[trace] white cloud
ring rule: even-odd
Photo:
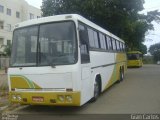
[[[145,10],[149,11],[159,9],[160,11],[160,1],[156,0],[145,0],[145,2],[144,6]]]
[[[150,34],[146,35],[146,41],[144,42],[145,46],[146,44],[149,49],[150,45],[160,42],[160,24],[159,24],[155,22],[153,22],[154,28],[154,30],[153,31],[149,31],[149,33]],[[145,0],[145,2],[144,6],[145,10],[143,11],[144,13],[149,11],[158,10],[160,11],[160,1],[156,0]]]

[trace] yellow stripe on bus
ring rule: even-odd
[[[40,89],[41,87],[37,85],[37,84],[23,76],[21,76],[15,75],[17,76],[13,75],[11,77],[10,75],[11,87],[12,88],[18,88],[22,89],[29,88],[33,88]]]

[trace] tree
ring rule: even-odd
[[[160,50],[160,43],[156,43],[156,44],[150,46],[149,51],[151,54],[152,55],[155,53],[153,52]]]
[[[143,10],[143,8],[144,0],[125,0],[125,3],[124,0],[43,0],[42,7],[41,7],[43,14],[43,16],[48,16],[53,15],[75,13],[79,14],[85,17],[95,23],[104,28],[123,39],[124,39],[128,47],[132,50],[136,49],[139,50],[142,45],[142,42],[144,42],[145,34],[149,29],[153,29],[153,27],[151,23],[154,19],[155,18],[145,15],[139,14],[139,11]]]
[[[153,55],[154,59],[155,62],[160,61],[160,50],[156,51],[155,51]]]
[[[148,12],[147,20],[151,22],[152,21],[154,20],[155,21],[158,23],[160,23],[160,12],[157,10],[152,11]]]
[[[139,51],[143,52],[141,53],[143,54],[147,54],[147,46],[143,44],[141,44],[140,48],[139,46]]]
[[[4,51],[5,55],[10,56],[11,54],[11,45],[6,45]]]
[[[156,43],[156,44],[150,46],[149,51],[151,54],[152,56],[153,54],[154,60],[155,62],[160,61],[160,43]]]

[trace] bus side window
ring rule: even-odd
[[[117,40],[116,42],[117,46],[117,51],[120,52],[121,52],[121,42]]]
[[[123,50],[125,53],[126,47],[125,49],[125,44],[123,42]]]
[[[119,42],[120,41],[116,40],[117,51],[119,52],[120,50]]]
[[[123,44],[124,43],[120,42],[120,50],[122,53],[123,49]]]
[[[112,47],[111,38],[108,36],[106,36],[107,44],[108,46],[108,50],[112,50],[113,48]]]
[[[89,43],[88,32],[85,26],[86,25],[84,25],[80,23],[79,24],[79,32],[80,44],[81,58],[81,62],[82,64],[87,63],[91,62],[90,61],[89,52]]]
[[[108,39],[107,41],[107,36],[105,36],[106,49],[107,50],[109,50]]]
[[[97,31],[93,31],[94,39],[95,44],[95,48],[100,48],[99,42],[98,35]]]
[[[88,32],[89,42],[90,47],[93,48],[95,47],[94,34],[93,30],[90,28],[88,28]]]
[[[115,52],[117,48],[116,47],[116,42],[114,38],[112,38],[112,41],[113,49]]]
[[[89,27],[87,29],[88,32],[89,42],[91,48],[100,48],[98,36],[98,32],[93,29]]]
[[[105,49],[106,51],[106,46],[105,35],[99,32],[100,43],[101,49]]]

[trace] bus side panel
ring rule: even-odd
[[[108,88],[116,82],[116,81],[120,79],[120,69],[124,69],[123,70],[125,74],[127,67],[126,58],[126,54],[124,53],[116,53],[115,56],[115,62],[114,67],[112,71],[111,75],[107,84],[105,87],[106,90]]]
[[[91,76],[90,64],[82,64],[81,67],[81,104],[83,104],[90,100],[92,98],[93,94],[92,90],[93,91],[92,85]]]
[[[91,78],[94,84],[95,76],[98,74],[100,74],[101,78],[102,86],[101,85],[102,89],[101,88],[102,92],[105,88],[105,87],[109,81],[114,71],[115,61],[115,53],[103,52],[99,52],[91,51],[90,53],[91,57],[91,61],[92,71],[93,71],[91,77],[93,78]]]
[[[82,63],[81,68],[81,76],[82,82],[81,101],[81,105],[85,103],[91,99],[93,97],[94,93],[94,83],[97,75],[101,75],[102,89],[101,88],[102,92],[105,88],[105,87],[109,81],[113,73],[115,64],[115,53],[104,52],[94,51],[90,51],[90,64],[83,65]]]
[[[127,62],[126,53],[116,53],[116,80],[119,80],[120,78],[120,69],[124,71],[125,74],[127,67]]]

